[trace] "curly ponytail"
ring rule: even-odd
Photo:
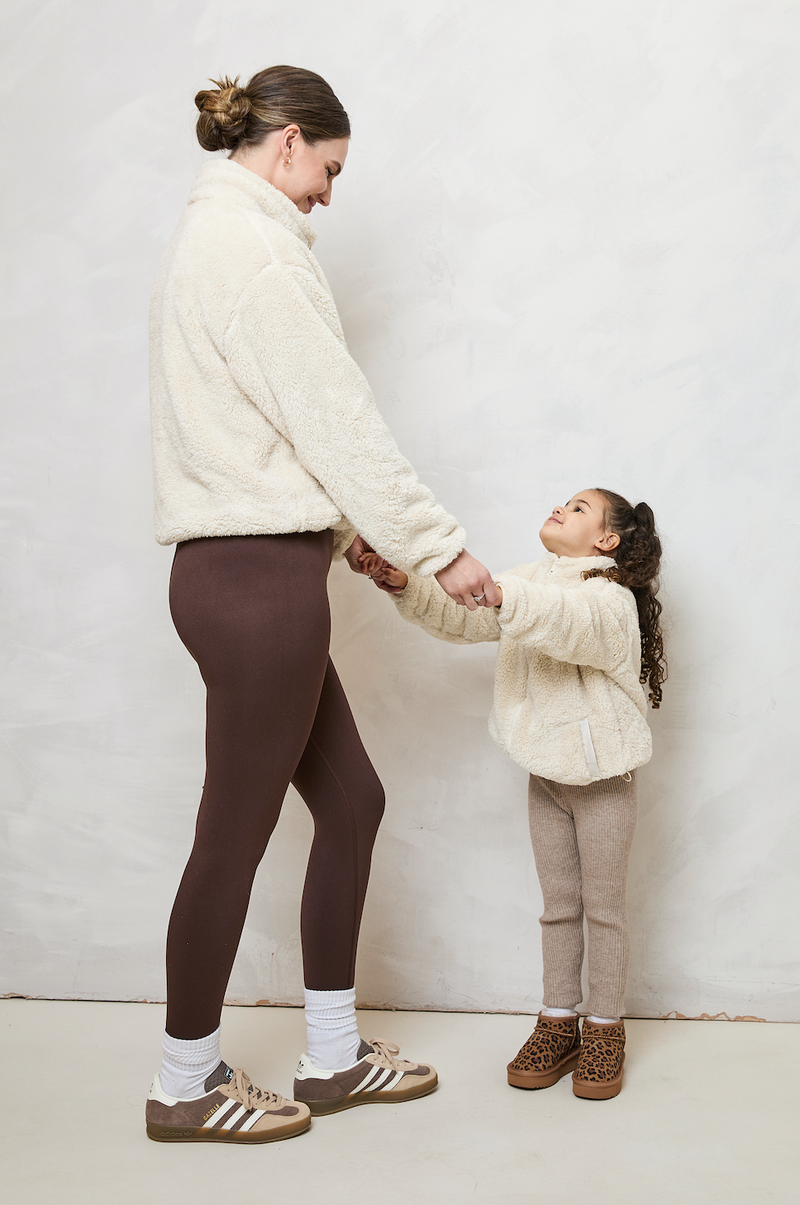
[[[667,668],[660,625],[662,606],[656,595],[659,585],[659,573],[662,550],[652,509],[644,501],[633,506],[619,494],[603,489],[596,489],[606,500],[606,523],[609,530],[619,536],[620,542],[613,554],[616,563],[612,568],[585,571],[584,577],[605,577],[630,589],[636,598],[641,636],[641,683],[649,686],[649,699],[654,709],[659,708],[662,698],[662,684],[667,680]]]

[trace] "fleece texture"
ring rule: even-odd
[[[405,590],[393,597],[401,616],[442,640],[460,644],[499,640],[493,707],[489,722],[490,734],[512,759],[532,774],[566,785],[580,785],[623,774],[650,760],[651,736],[647,722],[645,693],[640,682],[641,642],[636,603],[631,591],[604,578],[582,579],[586,569],[611,567],[613,559],[602,557],[570,558],[548,554],[540,561],[518,567],[496,579],[504,592],[500,609],[479,608],[472,613],[449,598],[434,580],[411,576]]]
[[[150,322],[152,435],[154,457],[156,538],[162,545],[199,537],[335,530],[335,556],[348,547],[356,531],[392,563],[425,577],[448,565],[464,547],[465,533],[419,480],[383,422],[365,378],[349,354],[331,291],[310,248],[316,235],[309,221],[285,195],[238,163],[214,159],[201,168],[184,213],[162,259],[152,297]]]

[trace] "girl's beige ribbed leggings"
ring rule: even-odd
[[[626,881],[629,856],[637,817],[638,800],[636,771],[631,771],[631,782],[620,776],[581,786],[568,786],[531,775],[529,783],[529,816],[531,837],[544,901],[544,912],[541,916],[544,976],[543,1006],[563,1009],[577,1006],[582,1000],[581,972],[584,950],[584,913],[588,930],[589,1014],[609,1018],[623,1015],[629,956],[629,941],[626,911]]]

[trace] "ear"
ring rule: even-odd
[[[284,128],[282,132],[280,144],[281,153],[284,158],[291,156],[292,151],[302,136],[299,126],[292,124]]]
[[[601,539],[596,542],[595,547],[603,554],[608,555],[620,545],[620,537],[614,533],[607,532]]]

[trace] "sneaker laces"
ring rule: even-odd
[[[399,1047],[392,1043],[379,1039],[370,1039],[369,1043],[373,1048],[378,1058],[373,1060],[377,1065],[397,1071],[404,1070],[416,1065],[406,1060],[398,1059]]]
[[[232,1079],[228,1086],[231,1091],[231,1095],[235,1096],[246,1109],[251,1110],[265,1109],[283,1105],[285,1100],[278,1093],[255,1086],[242,1068],[235,1068]]]

